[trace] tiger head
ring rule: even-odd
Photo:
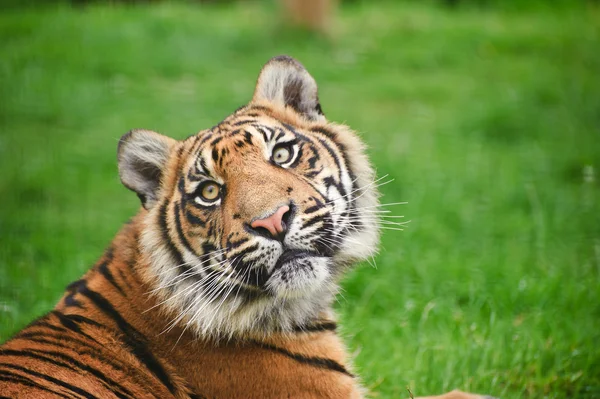
[[[235,336],[299,328],[328,309],[336,293],[340,276],[351,265],[373,255],[378,244],[379,228],[376,216],[378,203],[373,170],[364,152],[364,145],[349,127],[327,122],[319,104],[316,82],[298,61],[286,56],[272,58],[262,69],[252,100],[214,127],[180,141],[146,130],[134,130],[121,137],[118,152],[119,174],[124,185],[138,194],[144,207],[140,248],[146,263],[143,274],[173,318],[172,325],[184,325],[204,336]]]

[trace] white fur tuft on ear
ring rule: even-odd
[[[272,58],[262,69],[259,76],[254,94],[253,101],[267,100],[273,103],[284,107],[289,106],[309,120],[316,121],[325,120],[318,98],[318,88],[315,80],[299,62],[291,57],[282,55]]]
[[[122,136],[119,142],[117,155],[119,172],[122,183],[128,188],[137,193],[144,207],[148,209],[153,206],[158,197],[162,175],[167,164],[172,148],[178,141],[151,131],[138,129],[133,130]]]

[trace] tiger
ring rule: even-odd
[[[213,127],[179,141],[149,130],[131,130],[120,139],[116,154],[121,183],[137,194],[141,202],[140,211],[125,224],[95,265],[82,278],[68,285],[56,307],[14,335],[0,348],[0,396],[6,398],[332,398],[363,398],[369,396],[352,365],[349,353],[340,339],[332,306],[342,275],[357,263],[375,254],[379,240],[380,223],[376,212],[379,202],[374,170],[367,157],[365,145],[349,127],[327,121],[321,108],[316,81],[300,63],[289,56],[276,56],[261,69],[251,101]],[[481,399],[485,396],[453,391],[436,399]]]

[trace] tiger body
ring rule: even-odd
[[[5,344],[0,355],[0,396],[32,398],[56,397],[79,398],[239,398],[326,397],[339,398],[358,397],[358,387],[348,369],[347,356],[335,332],[335,323],[329,318],[318,319],[293,334],[273,334],[263,339],[248,339],[243,342],[228,340],[200,340],[191,332],[178,327],[161,335],[168,324],[161,309],[146,311],[156,305],[157,299],[147,295],[152,286],[143,281],[138,243],[140,217],[126,226],[97,265],[80,280],[72,284],[53,312],[37,320]]]
[[[351,265],[374,254],[379,238],[378,204],[373,172],[359,139],[349,128],[326,121],[318,101],[316,82],[296,60],[283,56],[272,59],[261,71],[252,101],[212,128],[179,141],[145,130],[134,130],[122,137],[117,151],[121,182],[139,195],[144,207],[119,233],[95,266],[81,279],[69,285],[56,308],[15,335],[0,348],[0,396],[15,398],[362,398],[365,393],[352,369],[345,347],[338,336],[331,307],[341,276]],[[446,398],[469,399],[477,396],[455,392]]]

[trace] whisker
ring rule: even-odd
[[[229,260],[224,258],[224,260],[212,265],[209,263],[204,266],[204,262],[197,264],[190,264],[191,268],[183,273],[175,277],[171,283],[167,285],[162,285],[152,290],[148,291],[148,293],[153,293],[158,291],[178,284],[192,276],[198,276],[203,277],[201,272],[207,270],[211,268],[217,267],[227,262]],[[212,258],[206,261],[211,262]],[[200,268],[200,270],[197,269]]]
[[[367,189],[371,187],[373,189],[390,183],[394,181],[394,179],[378,184],[374,186],[372,185],[385,178],[389,176],[387,174],[361,187],[357,188],[346,194],[335,199],[325,202],[325,205],[333,204],[336,201],[340,199],[346,198],[355,193],[359,191],[364,191],[358,196],[352,199],[355,200],[361,197],[365,194]],[[357,178],[352,182],[354,183],[358,178]]]
[[[167,298],[148,309],[143,312],[143,314],[155,308],[175,299],[180,296],[186,294],[191,291],[195,290],[204,283],[207,278],[217,275],[220,271],[214,270],[200,280],[194,283],[190,286],[180,291],[173,295],[168,296]]]
[[[221,288],[219,279],[217,279],[211,283],[211,289],[205,289],[205,292],[199,293],[185,309],[180,312],[179,316],[170,322],[169,325],[158,335],[171,331],[183,318],[187,316],[189,312],[192,308],[197,306],[200,300],[204,300],[204,305],[201,306],[200,309],[193,313],[197,314],[203,309],[217,297]],[[225,281],[230,278],[230,274],[225,276]],[[209,298],[205,298],[208,296]],[[194,315],[192,319],[195,317]]]
[[[192,323],[191,322],[199,312],[198,309],[195,313],[194,317],[187,323],[179,337],[175,343],[173,347],[173,350],[185,332],[189,327]],[[229,293],[225,295],[223,301],[229,294]],[[211,300],[206,303],[210,303],[212,300],[211,298]],[[207,323],[210,324],[210,323],[211,322]]]
[[[182,266],[189,266],[196,265],[192,262],[184,262],[184,263],[172,266],[169,266],[168,268],[161,270],[158,274],[158,275],[162,275],[168,273],[168,272],[173,270]],[[221,255],[227,251],[227,249],[219,249],[221,250],[211,252],[211,255],[214,257]]]
[[[387,203],[370,206],[360,207],[355,208],[356,211],[360,211],[370,209],[379,208],[389,206],[405,205],[409,203],[407,202],[393,202],[391,203]]]

